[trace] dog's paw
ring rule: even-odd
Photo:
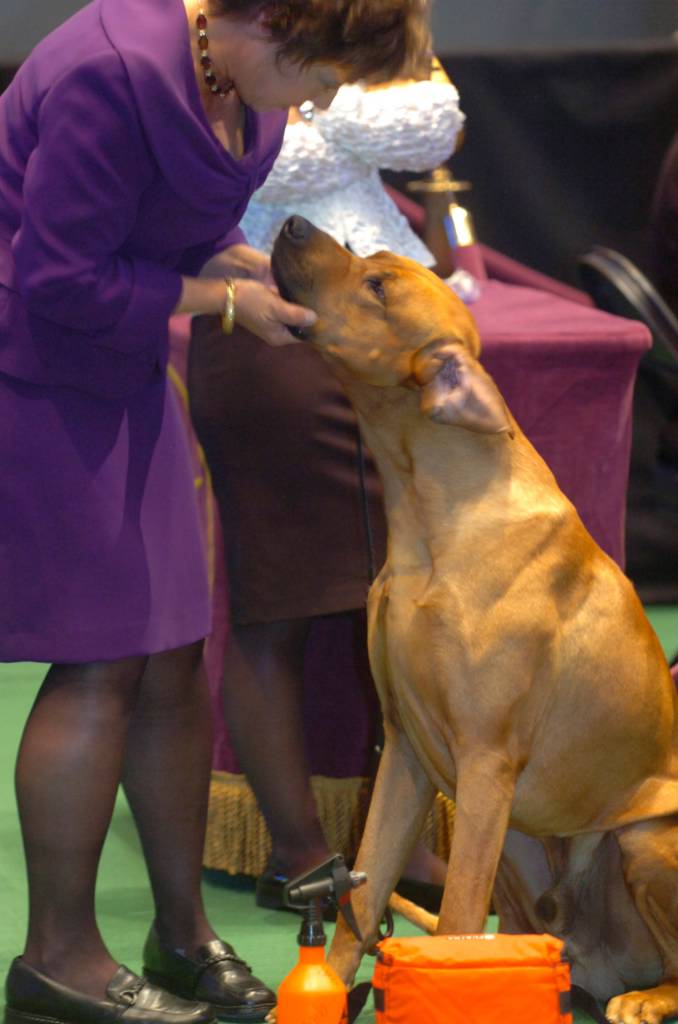
[[[676,1013],[676,1001],[663,993],[659,989],[644,991],[631,991],[615,997],[607,1004],[606,1017],[613,1024],[661,1024],[665,1017],[672,1016]]]

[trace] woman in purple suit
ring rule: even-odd
[[[0,535],[0,659],[51,662],[27,724],[17,764],[17,791],[31,896],[26,950],[12,964],[6,988],[8,1022],[124,1020],[184,1024],[213,1019],[262,1020],[275,996],[209,927],[199,889],[211,749],[210,718],[200,659],[202,639],[209,630],[209,599],[185,440],[166,377],[168,319],[172,313],[220,313],[226,335],[236,321],[273,346],[294,341],[286,326],[313,322],[314,313],[283,301],[272,285],[268,261],[248,247],[237,225],[252,192],[262,183],[280,147],[288,108],[309,99],[326,106],[341,83],[367,76],[393,77],[425,41],[426,0],[214,0],[203,10],[196,0],[95,0],[37,46],[0,100],[0,504],[3,523]],[[99,857],[121,779],[140,831],[157,910],[144,951],[145,981],[120,966],[108,951],[95,922],[94,889]]]

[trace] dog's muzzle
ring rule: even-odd
[[[280,255],[280,249],[290,244],[295,247],[301,247],[309,241],[315,227],[306,219],[298,215],[291,215],[282,226],[272,256],[272,270],[281,297],[288,301],[294,302],[296,301],[293,291],[290,287],[281,266]],[[287,325],[287,329],[296,337],[302,339],[306,337],[303,328]]]

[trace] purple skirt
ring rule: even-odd
[[[43,387],[0,375],[0,580],[0,661],[86,662],[152,654],[181,646],[204,637],[210,630],[210,596],[186,431],[176,395],[162,375],[131,399],[105,400],[68,388]]]

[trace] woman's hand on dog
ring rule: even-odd
[[[201,272],[203,278],[234,277],[236,282],[235,299],[235,321],[270,345],[279,346],[298,343],[299,339],[290,332],[289,327],[302,329],[312,325],[318,319],[313,311],[286,301],[280,297],[272,275],[270,257],[246,244],[236,244],[220,252],[207,263]]]
[[[304,328],[312,325],[318,319],[313,311],[287,301],[281,298],[275,286],[249,279],[237,279],[235,283],[235,322],[250,331],[272,346],[280,346],[298,343],[299,339],[290,332],[289,327]]]

